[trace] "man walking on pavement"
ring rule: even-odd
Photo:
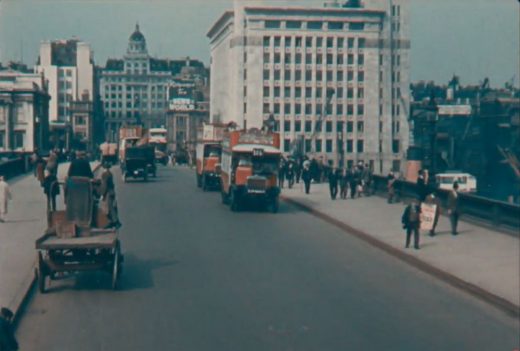
[[[458,221],[460,215],[458,201],[459,196],[458,195],[458,189],[459,187],[458,182],[454,182],[453,187],[448,194],[447,206],[449,218],[451,223],[452,235],[458,235],[457,229]]]
[[[388,197],[387,202],[390,204],[392,204],[394,200],[395,196],[395,185],[396,179],[393,173],[394,172],[390,172],[387,177],[387,189]]]
[[[16,351],[19,347],[14,335],[14,331],[12,326],[13,312],[7,308],[3,307],[0,310],[0,351]]]
[[[330,194],[332,200],[335,200],[337,195],[338,189],[338,178],[335,169],[331,169],[329,172],[328,177],[329,186]]]
[[[5,222],[5,217],[8,212],[8,201],[12,199],[12,195],[9,186],[5,181],[3,176],[0,176],[0,222]]]
[[[101,176],[101,188],[100,195],[102,196],[102,200],[106,202],[106,208],[107,216],[110,220],[109,227],[113,227],[118,228],[122,226],[119,220],[118,213],[116,197],[114,181],[113,180],[113,176],[110,170],[110,163],[106,163],[102,166],[106,169]]]
[[[312,177],[310,169],[310,166],[308,162],[304,162],[302,174],[302,179],[304,183],[305,189],[305,193],[309,195],[311,182]]]
[[[420,217],[421,210],[417,200],[413,200],[406,208],[402,216],[402,221],[403,227],[406,231],[406,241],[405,248],[409,248],[412,233],[413,231],[414,239],[414,248],[419,250],[419,239]]]

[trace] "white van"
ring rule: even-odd
[[[459,192],[477,192],[477,182],[476,178],[472,175],[467,173],[440,173],[435,176],[436,184],[439,189],[449,190],[453,188],[453,183],[456,181],[459,185]]]

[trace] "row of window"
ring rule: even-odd
[[[302,37],[298,36],[294,37],[288,36],[283,37],[279,36],[263,36],[263,44],[264,48],[271,47],[271,43],[276,48],[282,46],[282,38],[284,43],[284,47],[288,48],[292,47],[293,42],[295,47],[301,48],[305,42],[305,47],[310,48],[319,48],[324,46],[325,43],[326,48],[345,48],[345,44],[348,49],[353,49],[355,48],[362,49],[366,47],[366,38],[342,37],[329,37],[325,38],[320,36],[312,36]]]
[[[294,71],[294,79],[293,76],[292,70],[283,70],[283,80],[288,81],[294,80],[295,81],[303,81],[301,80],[309,81],[321,81],[325,80],[330,82],[335,80],[338,82],[350,82],[354,81],[354,70],[338,70],[335,75],[333,70],[327,70],[324,75],[322,70],[316,70],[314,74],[312,70],[305,70],[305,75],[303,70],[298,70]],[[282,80],[282,70],[276,69],[272,70],[268,69],[263,69],[263,79],[266,81],[273,79],[276,81]],[[364,71],[357,71],[357,82],[364,82],[365,78]]]
[[[331,115],[333,111],[332,105],[329,105],[324,108],[323,109],[324,105],[320,103],[315,104],[313,109],[313,105],[309,103],[305,104],[295,104],[293,110],[293,105],[289,103],[282,104],[278,103],[271,104],[267,103],[263,103],[263,113],[266,114],[274,113],[276,115],[280,114],[283,106],[284,114],[290,114],[301,115],[303,111],[304,115],[320,115],[324,114]],[[335,104],[336,110],[336,115],[342,115],[346,112],[347,116],[353,116],[355,111],[355,106],[357,106],[356,112],[358,116],[364,115],[365,111],[364,104],[347,104],[346,111],[343,104]]]
[[[293,124],[291,121],[284,121],[283,124],[284,129],[283,132],[302,132],[302,125],[304,128],[303,132],[321,131],[322,127],[322,121],[303,121],[295,120]],[[364,127],[365,125],[363,121],[356,121],[358,122],[348,121],[346,123],[339,120],[336,124],[336,132],[342,132],[353,133],[355,129],[359,133],[363,133],[365,128]],[[325,121],[325,132],[329,133],[333,132],[333,121]],[[278,120],[276,123],[278,124]]]
[[[264,23],[264,29],[281,29],[283,28],[293,30],[301,29],[314,30],[328,30],[333,31],[335,30],[340,31],[344,30],[353,31],[363,31],[365,28],[365,22],[350,22],[330,21],[326,22],[322,21],[293,21],[265,20]]]
[[[137,86],[129,85],[125,85],[126,89],[126,91],[133,91],[131,90],[140,91],[146,91],[148,90],[148,86],[136,85]],[[106,85],[105,88],[106,91],[123,91],[123,85]],[[162,92],[166,89],[164,86],[160,85],[154,86],[156,85],[152,85],[150,89],[153,92],[157,90],[158,92]]]
[[[140,95],[136,95],[126,94],[126,99],[131,101],[135,101],[140,99],[143,100],[148,100],[148,95],[145,93]],[[114,99],[122,99],[123,97],[122,93],[116,94],[117,93],[108,94],[110,93],[105,93],[105,100]],[[165,99],[165,95],[161,94],[156,94],[158,95],[152,94],[154,95],[150,95],[150,99],[153,100],[161,100]]]
[[[304,87],[306,88],[298,87],[286,87],[282,88],[278,86],[272,88],[268,86],[264,86],[263,91],[263,97],[282,97],[281,92],[283,91],[284,94],[283,97],[288,98],[303,98],[303,92],[305,92],[305,98],[321,98],[326,97],[327,91],[329,91],[329,95],[337,100],[345,97],[349,99],[353,99],[355,97],[362,99],[365,91],[363,87],[358,87],[356,90],[356,94],[354,94],[354,88],[350,88],[345,89],[342,87],[338,87],[334,90],[328,90],[325,88],[318,88]]]
[[[305,64],[310,65],[314,64],[319,65],[325,64],[330,65],[344,65],[345,63],[348,65],[352,65],[356,64],[361,66],[365,64],[364,54],[355,55],[351,53],[347,54],[341,54],[339,53],[335,55],[331,53],[325,54],[315,54],[307,53],[305,56]],[[282,57],[281,53],[274,53],[271,57],[271,53],[264,53],[263,60],[264,64],[268,64],[272,63],[277,64],[282,64]],[[291,53],[285,53],[283,60],[283,64],[292,64],[293,62]],[[302,64],[302,54],[297,52],[294,56],[294,64]]]
[[[338,150],[342,150],[348,153],[361,153],[365,152],[364,143],[364,139],[347,139],[345,143],[341,140],[338,140],[336,145]],[[317,152],[326,152],[328,153],[333,152],[333,146],[334,140],[330,139],[314,139],[314,150]],[[396,139],[392,141],[392,153],[396,154],[400,152],[400,141]],[[313,140],[309,139],[305,139],[304,144],[305,152],[310,152],[313,145]],[[291,139],[284,139],[284,150],[287,151],[291,150]],[[379,152],[383,152],[382,149],[382,141],[380,141]],[[325,144],[325,148],[323,150],[323,144]]]
[[[15,149],[23,149],[25,146],[25,138],[26,132],[24,131],[14,131],[12,135],[12,147]],[[6,132],[4,131],[0,131],[0,149],[2,149],[6,147]]]
[[[142,105],[143,108],[147,108],[151,107],[153,109],[159,109],[164,108],[168,105],[166,103],[158,102],[152,102],[151,104],[147,104],[147,102],[143,107]],[[114,109],[119,108],[119,109],[123,108],[123,103],[119,101],[117,102],[105,102],[105,108],[107,109],[111,108]],[[138,104],[132,104],[131,102],[127,102],[126,104],[126,108],[141,108],[142,107]]]

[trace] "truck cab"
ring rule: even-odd
[[[197,186],[206,191],[211,187],[220,187],[220,175],[217,168],[220,164],[222,149],[220,142],[204,142],[197,145],[196,152],[196,174]]]
[[[224,140],[221,168],[221,190],[223,203],[229,204],[232,211],[239,211],[246,203],[251,202],[267,207],[273,213],[278,212],[280,190],[278,186],[278,167],[281,156],[279,148],[279,135],[272,133],[268,134],[257,131],[250,132],[234,131]]]

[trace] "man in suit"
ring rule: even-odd
[[[419,248],[419,239],[420,217],[421,209],[418,201],[414,199],[406,208],[402,216],[402,221],[403,227],[406,231],[406,243],[405,248],[409,247],[412,232],[414,236],[414,248],[418,250]]]
[[[452,235],[458,235],[457,229],[458,221],[460,215],[459,206],[458,201],[459,203],[459,196],[458,191],[459,187],[458,182],[454,182],[453,187],[448,194],[447,208],[449,217],[451,223]]]

